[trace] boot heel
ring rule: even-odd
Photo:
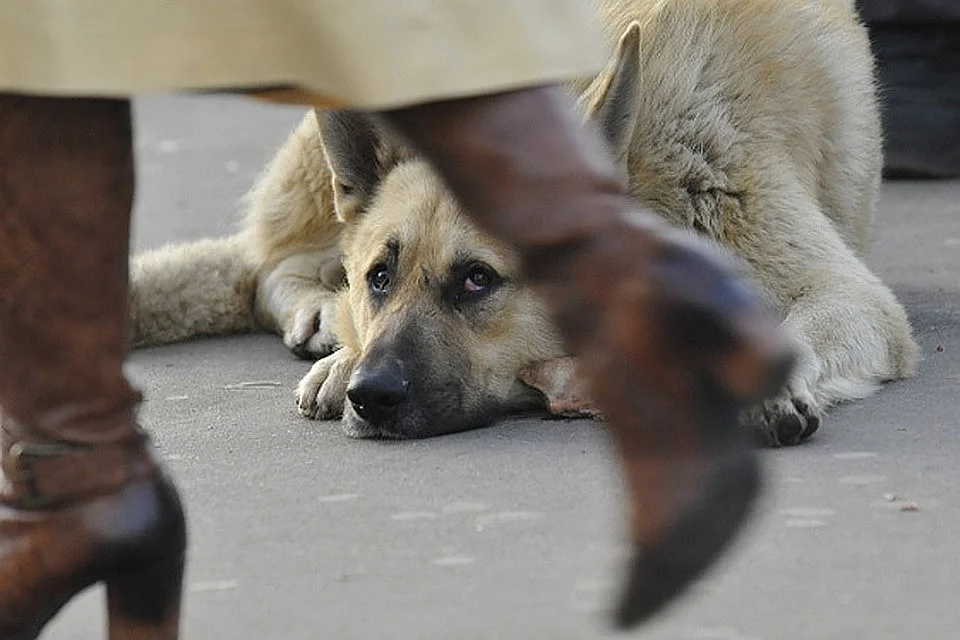
[[[179,621],[185,556],[181,554],[174,558],[169,558],[119,574],[106,581],[108,613],[109,640],[176,640],[179,636]]]

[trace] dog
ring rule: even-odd
[[[744,412],[741,422],[771,445],[795,444],[813,435],[828,406],[870,395],[882,383],[914,374],[919,354],[904,308],[863,261],[882,175],[882,137],[868,36],[849,0],[599,0],[598,9],[610,36],[611,61],[599,75],[570,82],[587,125],[598,129],[620,166],[624,184],[637,199],[676,225],[719,243],[740,258],[745,274],[796,343],[799,361],[783,392]],[[427,161],[369,117],[351,110],[307,113],[253,188],[243,229],[233,237],[159,249],[133,260],[131,317],[135,346],[164,343],[194,336],[264,329],[278,332],[294,354],[319,358],[297,387],[299,412],[310,419],[341,419],[342,430],[351,437],[416,438],[480,427],[509,412],[532,410],[576,387],[575,375],[566,375],[560,389],[522,382],[558,378],[550,372],[571,370],[544,304],[523,283],[514,252],[474,227]]]

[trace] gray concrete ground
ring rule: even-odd
[[[513,420],[479,431],[424,441],[392,443],[347,440],[331,424],[308,422],[296,414],[292,389],[309,364],[292,358],[275,336],[260,335],[202,341],[135,352],[129,370],[149,396],[142,413],[187,498],[191,525],[184,633],[185,639],[560,639],[608,637],[611,592],[618,584],[623,529],[619,501],[621,491],[602,427],[586,421]],[[919,378],[889,386],[872,398],[834,410],[814,439],[801,447],[764,453],[771,482],[759,516],[740,546],[682,602],[632,636],[661,639],[944,639],[960,637],[960,467],[960,443],[956,431],[960,409],[960,182],[912,182],[885,185],[871,262],[909,307],[925,357]],[[226,98],[148,98],[137,103],[140,179],[134,245],[143,248],[235,230],[240,198],[270,154],[300,117],[300,111]],[[98,637],[104,620],[98,589],[72,603],[43,637],[59,640]]]

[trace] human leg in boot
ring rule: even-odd
[[[631,530],[639,552],[617,620],[623,626],[637,623],[661,607],[707,568],[742,526],[759,486],[759,470],[747,435],[738,426],[739,409],[780,389],[789,370],[793,355],[774,318],[768,316],[721,253],[645,213],[623,193],[614,166],[598,136],[580,126],[565,95],[557,88],[538,88],[387,112],[386,118],[431,158],[465,207],[483,228],[518,247],[527,276],[551,304],[560,328],[590,381],[593,395],[609,419],[632,497]]]
[[[126,354],[128,236],[134,184],[129,101],[42,98],[0,94],[0,403],[2,407],[0,511],[0,639],[34,639],[44,624],[77,592],[99,581],[106,584],[110,633],[112,640],[176,638],[185,545],[184,519],[177,493],[153,456],[146,436],[135,423],[140,396],[125,380],[122,367]]]

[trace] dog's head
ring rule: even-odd
[[[519,282],[518,260],[511,250],[480,231],[470,222],[431,168],[364,115],[353,112],[332,112],[321,115],[321,133],[334,181],[337,215],[346,223],[342,244],[348,287],[343,295],[337,329],[342,344],[356,354],[344,409],[344,428],[354,436],[420,437],[464,430],[485,424],[508,410],[534,405],[537,396],[517,381],[517,372],[527,363],[560,355],[560,347],[541,301]]]
[[[518,381],[518,373],[527,365],[564,354],[542,301],[521,283],[517,255],[473,225],[431,167],[372,119],[358,112],[337,111],[320,114],[321,137],[333,179],[336,214],[345,224],[342,246],[348,286],[342,297],[337,330],[341,343],[355,355],[344,404],[343,426],[347,434],[359,437],[425,437],[483,426],[508,411],[540,406],[541,396]],[[632,84],[621,82],[623,65],[636,65],[636,53],[621,45],[616,64],[591,94],[599,97],[585,106],[621,159],[629,137]]]

